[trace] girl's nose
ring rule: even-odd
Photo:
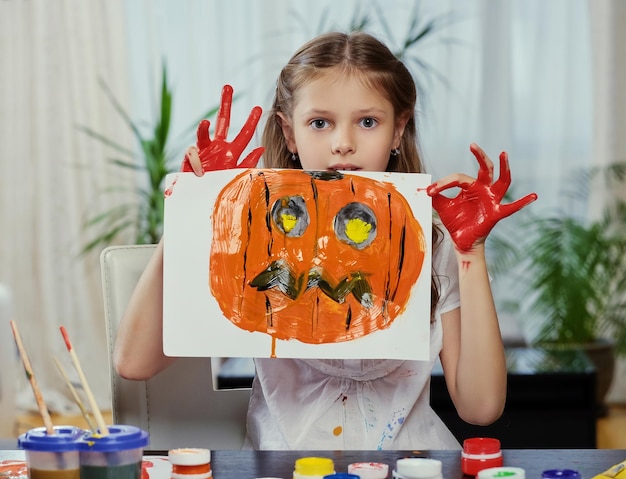
[[[343,128],[341,129],[337,129],[332,148],[334,154],[346,155],[355,151],[355,146],[353,138],[348,128]]]

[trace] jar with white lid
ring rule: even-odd
[[[212,478],[211,461],[211,452],[209,449],[197,448],[181,448],[177,449],[173,449],[168,452],[169,461],[172,467],[171,479],[208,479]]]
[[[428,458],[401,458],[396,461],[396,468],[393,472],[393,477],[397,479],[443,479],[442,472],[442,462],[439,460]]]
[[[388,464],[376,462],[360,462],[356,463],[348,464],[348,472],[356,475],[360,477],[360,479],[387,479],[389,468]]]

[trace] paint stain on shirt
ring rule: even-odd
[[[342,426],[338,426],[334,428],[333,431],[334,436],[338,436],[342,434],[343,430]]]
[[[388,421],[377,448],[379,450],[384,449],[385,442],[389,443],[393,442],[393,441],[399,432],[406,418],[403,410],[400,410],[393,413]]]

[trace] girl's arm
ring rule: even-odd
[[[512,214],[538,198],[534,193],[508,204],[501,203],[511,182],[507,153],[500,153],[500,177],[494,183],[493,178],[494,165],[481,148],[472,143],[470,149],[479,163],[478,175],[475,179],[463,174],[452,175],[433,184],[427,190],[433,199],[433,205],[454,241],[459,271],[460,308],[442,315],[443,345],[440,357],[450,395],[461,418],[470,423],[486,425],[495,421],[502,413],[506,398],[506,366],[503,345],[486,265],[484,241],[491,230],[499,220]],[[459,194],[452,199],[442,195],[441,191],[453,187],[461,188]]]
[[[507,375],[504,351],[498,320],[490,287],[484,252],[484,245],[480,244],[470,252],[457,253],[461,307],[442,315],[443,345],[440,357],[449,393],[460,417],[468,423],[483,425],[490,424],[500,417],[503,411],[506,398],[506,383]]]
[[[114,366],[119,375],[127,379],[141,380],[150,378],[170,365],[176,359],[163,355],[163,240],[161,240],[140,279],[134,291],[118,329],[113,355]],[[221,103],[216,119],[214,138],[210,137],[208,120],[203,120],[198,124],[196,145],[191,147],[187,151],[181,167],[182,172],[193,172],[200,177],[207,171],[237,168],[250,168],[255,167],[264,150],[263,146],[255,148],[239,163],[239,158],[247,146],[254,133],[262,112],[261,108],[257,106],[252,109],[240,133],[231,141],[226,141],[230,123],[233,89],[230,85],[225,85],[222,90]]]
[[[137,284],[118,329],[113,355],[114,366],[119,375],[126,379],[141,380],[150,378],[170,365],[176,359],[165,356],[163,352],[163,340],[162,336],[163,324],[163,240],[161,240]]]

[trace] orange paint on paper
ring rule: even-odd
[[[296,339],[310,344],[333,343],[352,340],[391,326],[394,320],[406,307],[413,287],[421,273],[427,245],[422,227],[414,217],[409,204],[391,183],[335,172],[307,172],[300,170],[247,170],[227,184],[217,197],[213,214],[213,232],[210,256],[210,288],[226,318],[244,330],[263,332],[282,340]]]

